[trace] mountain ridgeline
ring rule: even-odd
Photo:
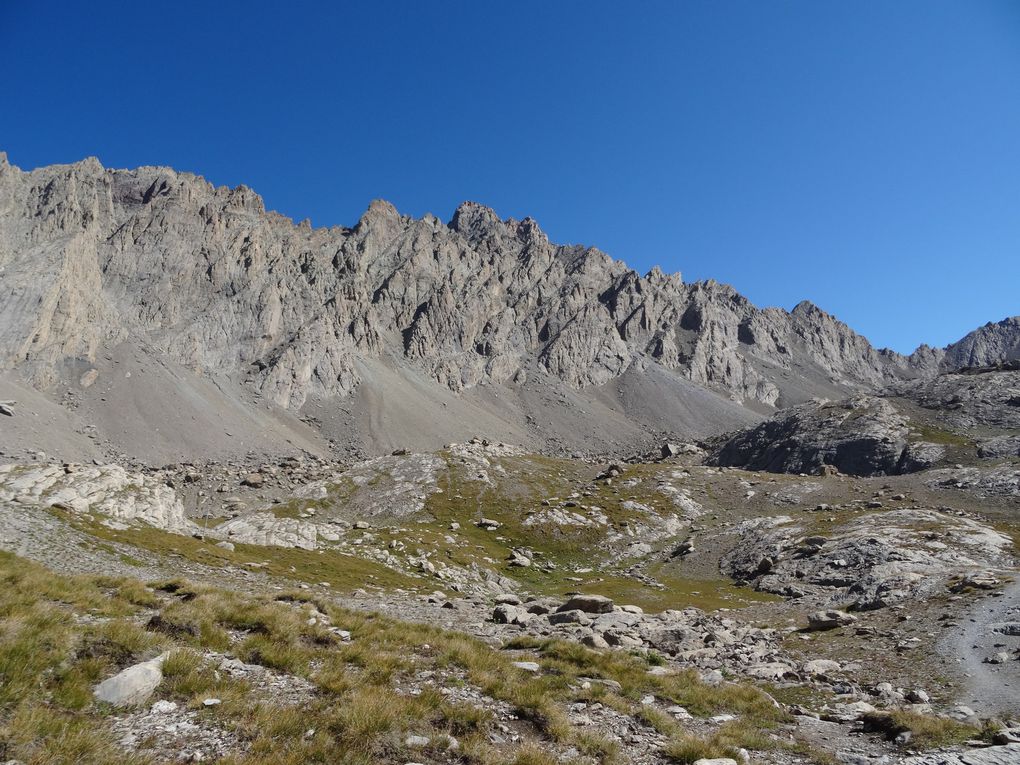
[[[421,411],[447,409],[431,419],[435,439],[474,431],[469,405],[486,413],[481,425],[520,442],[573,444],[575,435],[611,446],[633,443],[651,427],[697,436],[754,421],[766,413],[819,396],[837,397],[964,366],[993,364],[1020,354],[1020,319],[988,325],[943,350],[923,346],[910,356],[873,348],[867,340],[807,301],[788,311],[756,307],[730,287],[711,281],[688,284],[655,268],[644,277],[593,247],[553,245],[532,218],[502,220],[490,209],[468,201],[445,223],[430,214],[415,220],[376,200],[354,227],[312,228],[265,209],[262,199],[247,187],[215,187],[198,176],[161,167],[107,170],[95,159],[23,172],[0,155],[0,262],[4,296],[0,304],[0,369],[49,395],[64,388],[79,406],[95,378],[109,379],[108,365],[132,360],[143,367],[213,385],[191,399],[222,395],[219,410],[269,406],[283,418],[303,411],[322,426],[338,402],[350,402],[328,434],[339,441],[343,432],[369,450],[430,437]],[[385,417],[402,407],[410,412],[404,426]]]

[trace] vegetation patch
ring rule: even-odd
[[[664,702],[683,704],[699,715],[728,711],[741,716],[741,745],[755,747],[749,730],[764,732],[785,722],[785,716],[763,692],[745,685],[705,686],[693,672],[651,674],[648,668],[662,664],[658,656],[594,651],[563,641],[517,641],[502,651],[464,634],[344,609],[305,589],[256,597],[181,580],[161,581],[148,586],[124,577],[63,577],[7,553],[0,558],[0,739],[7,755],[30,765],[70,762],[138,764],[173,760],[163,741],[126,753],[115,746],[108,724],[122,714],[94,700],[92,686],[128,666],[164,653],[164,678],[152,700],[170,700],[234,737],[238,747],[223,762],[235,765],[347,762],[369,764],[437,758],[454,745],[459,762],[488,764],[563,762],[558,753],[573,748],[582,762],[612,764],[623,757],[619,744],[591,729],[571,724],[567,709],[570,702],[599,699],[640,716],[640,696],[651,693]],[[314,692],[289,705],[218,669],[216,657],[226,654],[310,684]],[[505,704],[521,722],[519,742],[496,747],[490,741],[497,704]],[[523,658],[541,663],[537,674],[514,664]],[[473,703],[443,690],[474,689]],[[210,708],[202,703],[210,696],[221,701]],[[660,719],[659,726],[679,736]]]

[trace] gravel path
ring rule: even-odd
[[[1020,576],[996,595],[980,598],[963,618],[958,629],[949,635],[940,646],[942,651],[959,661],[959,666],[967,681],[959,701],[975,710],[979,715],[1020,716],[1020,635],[1006,635],[1001,630],[1001,624],[1015,624],[1020,629]],[[985,661],[1003,651],[1010,656],[1005,662],[992,664]]]

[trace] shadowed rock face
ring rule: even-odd
[[[781,412],[757,426],[740,432],[721,446],[713,457],[714,464],[775,472],[816,474],[829,465],[843,473],[861,476],[884,475],[915,471],[928,467],[942,456],[938,445],[920,443],[908,444],[909,422],[888,401],[870,396],[857,396],[838,402],[813,401]]]
[[[875,349],[837,320],[806,302],[789,312],[757,308],[729,287],[712,282],[690,284],[656,269],[643,277],[594,248],[552,245],[533,220],[502,220],[486,207],[465,202],[447,224],[430,215],[418,220],[401,215],[388,202],[374,201],[354,228],[313,229],[266,210],[260,197],[246,187],[216,188],[197,176],[157,167],[107,170],[94,159],[22,173],[4,159],[0,160],[0,263],[9,292],[0,309],[0,349],[3,365],[27,370],[38,383],[52,383],[62,359],[92,359],[105,347],[134,338],[194,371],[230,375],[284,407],[299,407],[309,395],[348,395],[359,385],[358,359],[398,357],[454,391],[486,383],[509,383],[532,369],[578,389],[610,382],[638,362],[656,364],[676,375],[755,404],[778,405],[802,400],[823,389],[871,387],[928,370],[936,360],[923,354],[908,358]]]

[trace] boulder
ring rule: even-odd
[[[253,473],[244,476],[241,481],[241,485],[253,488],[262,488],[265,482],[265,477],[260,473]]]
[[[566,611],[560,610],[548,616],[549,623],[554,625],[569,624],[578,624],[586,626],[592,623],[592,618],[585,612],[578,609],[573,609]]]
[[[804,663],[803,668],[804,673],[811,676],[818,675],[825,675],[837,672],[841,669],[841,665],[836,661],[824,659],[815,659]]]
[[[578,594],[571,597],[562,605],[556,611],[563,612],[577,610],[588,613],[599,614],[608,613],[613,610],[613,601],[609,598],[604,596],[592,594],[588,595],[584,594]]]
[[[1001,436],[984,440],[978,442],[978,456],[984,459],[993,459],[1020,456],[1020,436]]]
[[[496,606],[493,612],[493,619],[496,623],[507,624],[523,625],[529,622],[535,616],[526,610],[518,606],[507,604],[501,604]]]
[[[582,636],[581,643],[587,647],[595,649],[608,649],[610,646],[603,636],[596,632],[595,632]]]
[[[829,630],[848,625],[857,621],[856,617],[845,612],[833,609],[827,610],[819,610],[808,615],[808,629],[814,631],[822,631]]]
[[[98,700],[120,707],[135,706],[145,703],[163,680],[162,668],[166,655],[164,654],[154,659],[134,665],[94,686],[93,693]]]
[[[902,453],[897,472],[902,473],[909,473],[927,469],[934,466],[944,458],[947,450],[943,445],[927,442],[912,442],[907,445]]]

